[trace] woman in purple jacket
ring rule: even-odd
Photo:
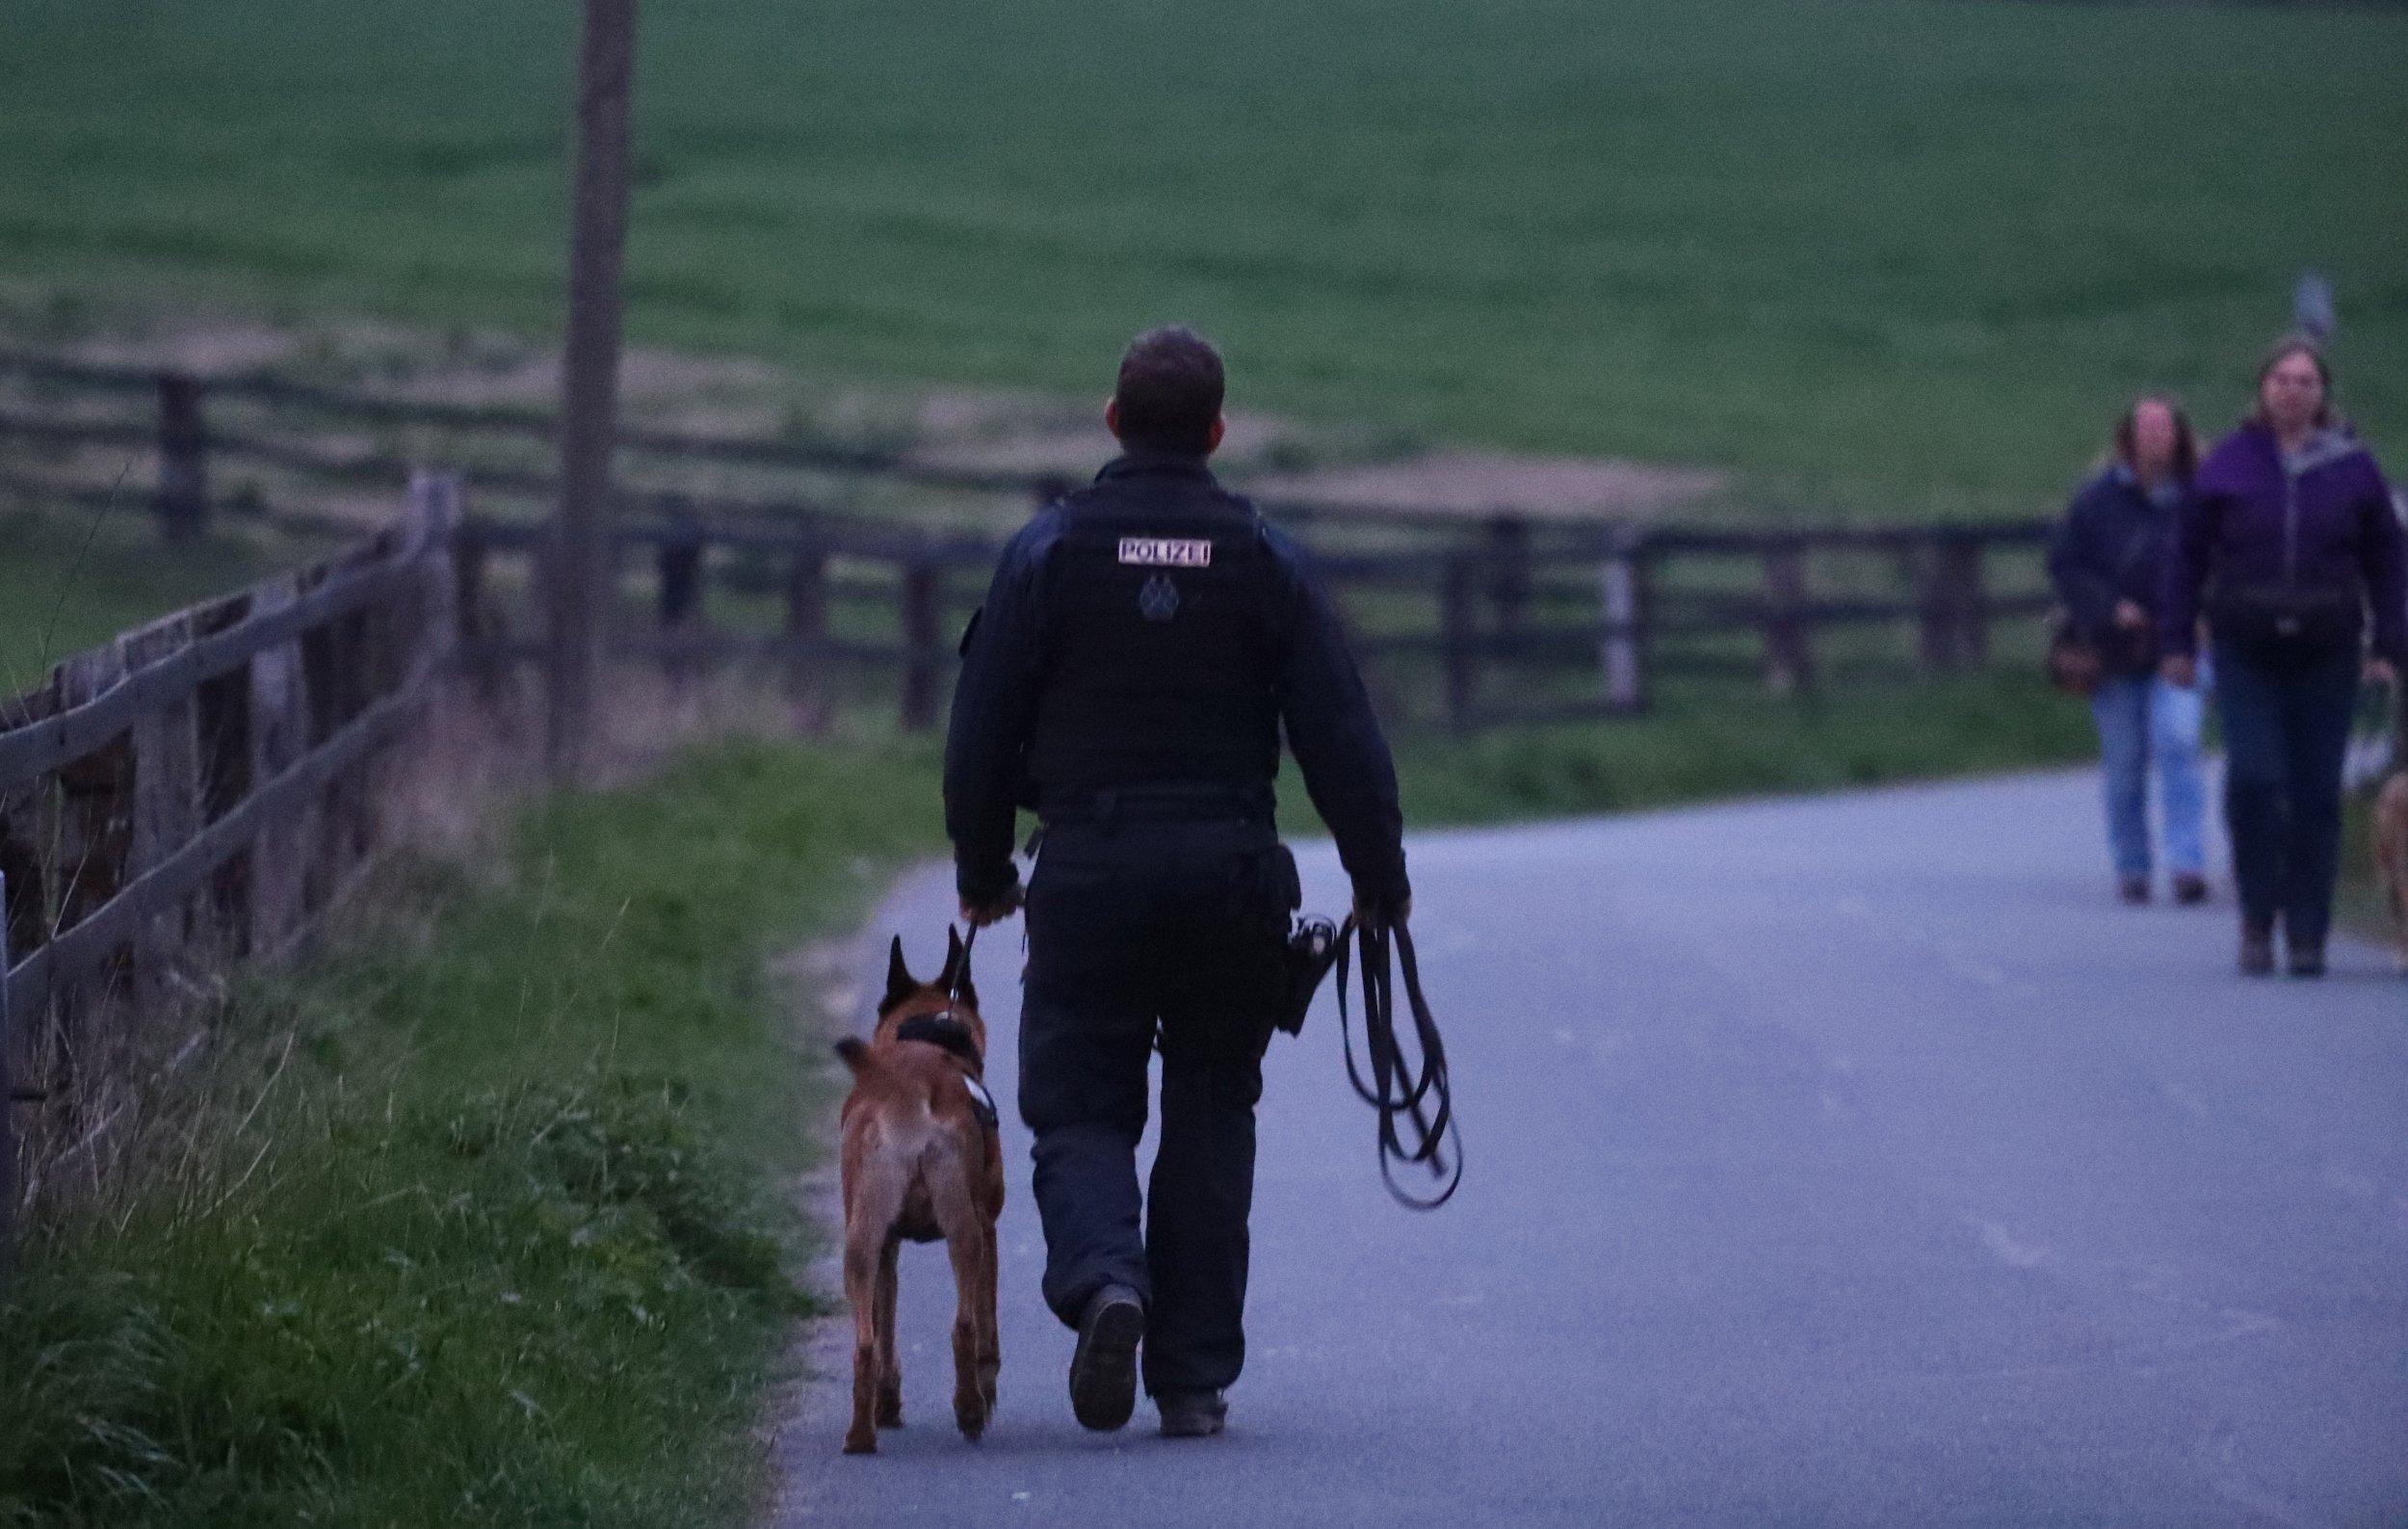
[[[2209,454],[2178,536],[2159,614],[2164,677],[2176,686],[2195,684],[2195,631],[2203,606],[2212,641],[2228,756],[2225,805],[2241,908],[2240,968],[2253,976],[2271,972],[2278,917],[2293,975],[2321,976],[2339,859],[2343,767],[2360,678],[2386,680],[2408,663],[2408,546],[2384,480],[2371,456],[2332,413],[2330,369],[2314,342],[2292,338],[2278,345],[2259,372],[2257,411]],[[2363,659],[2370,609],[2373,657]]]

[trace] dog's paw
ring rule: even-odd
[[[844,1440],[843,1453],[849,1455],[873,1455],[878,1452],[875,1431],[852,1430],[848,1432]]]
[[[966,1439],[977,1441],[983,1434],[991,1410],[987,1398],[977,1392],[955,1395],[955,1409],[957,1427]]]

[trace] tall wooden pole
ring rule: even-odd
[[[560,443],[562,490],[549,569],[550,659],[547,757],[554,778],[570,782],[581,777],[589,752],[611,568],[611,507],[621,337],[623,251],[627,218],[636,0],[585,0],[577,113],[578,140],[574,185]]]

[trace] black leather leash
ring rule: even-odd
[[[1432,1210],[1450,1200],[1461,1181],[1464,1155],[1454,1115],[1443,1039],[1422,989],[1410,930],[1400,924],[1374,931],[1349,917],[1337,935],[1336,970],[1342,1037],[1348,1078],[1357,1094],[1378,1113],[1377,1152],[1383,1182],[1397,1201],[1414,1210]],[[1360,987],[1370,1083],[1366,1083],[1352,1045],[1347,994],[1349,967],[1348,935],[1360,946]],[[1400,972],[1416,1037],[1417,1065],[1408,1061],[1400,1045],[1394,1013],[1392,958]],[[1395,1176],[1398,1164],[1425,1166],[1440,1187],[1427,1197],[1407,1193]]]

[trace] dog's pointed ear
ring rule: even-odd
[[[913,992],[919,986],[907,969],[900,936],[896,936],[892,941],[885,997],[880,1006],[880,1014],[891,1010]]]
[[[970,946],[949,925],[949,950],[944,973],[940,979],[940,985],[958,994],[965,1003],[974,1010],[979,1006],[970,971]]]

